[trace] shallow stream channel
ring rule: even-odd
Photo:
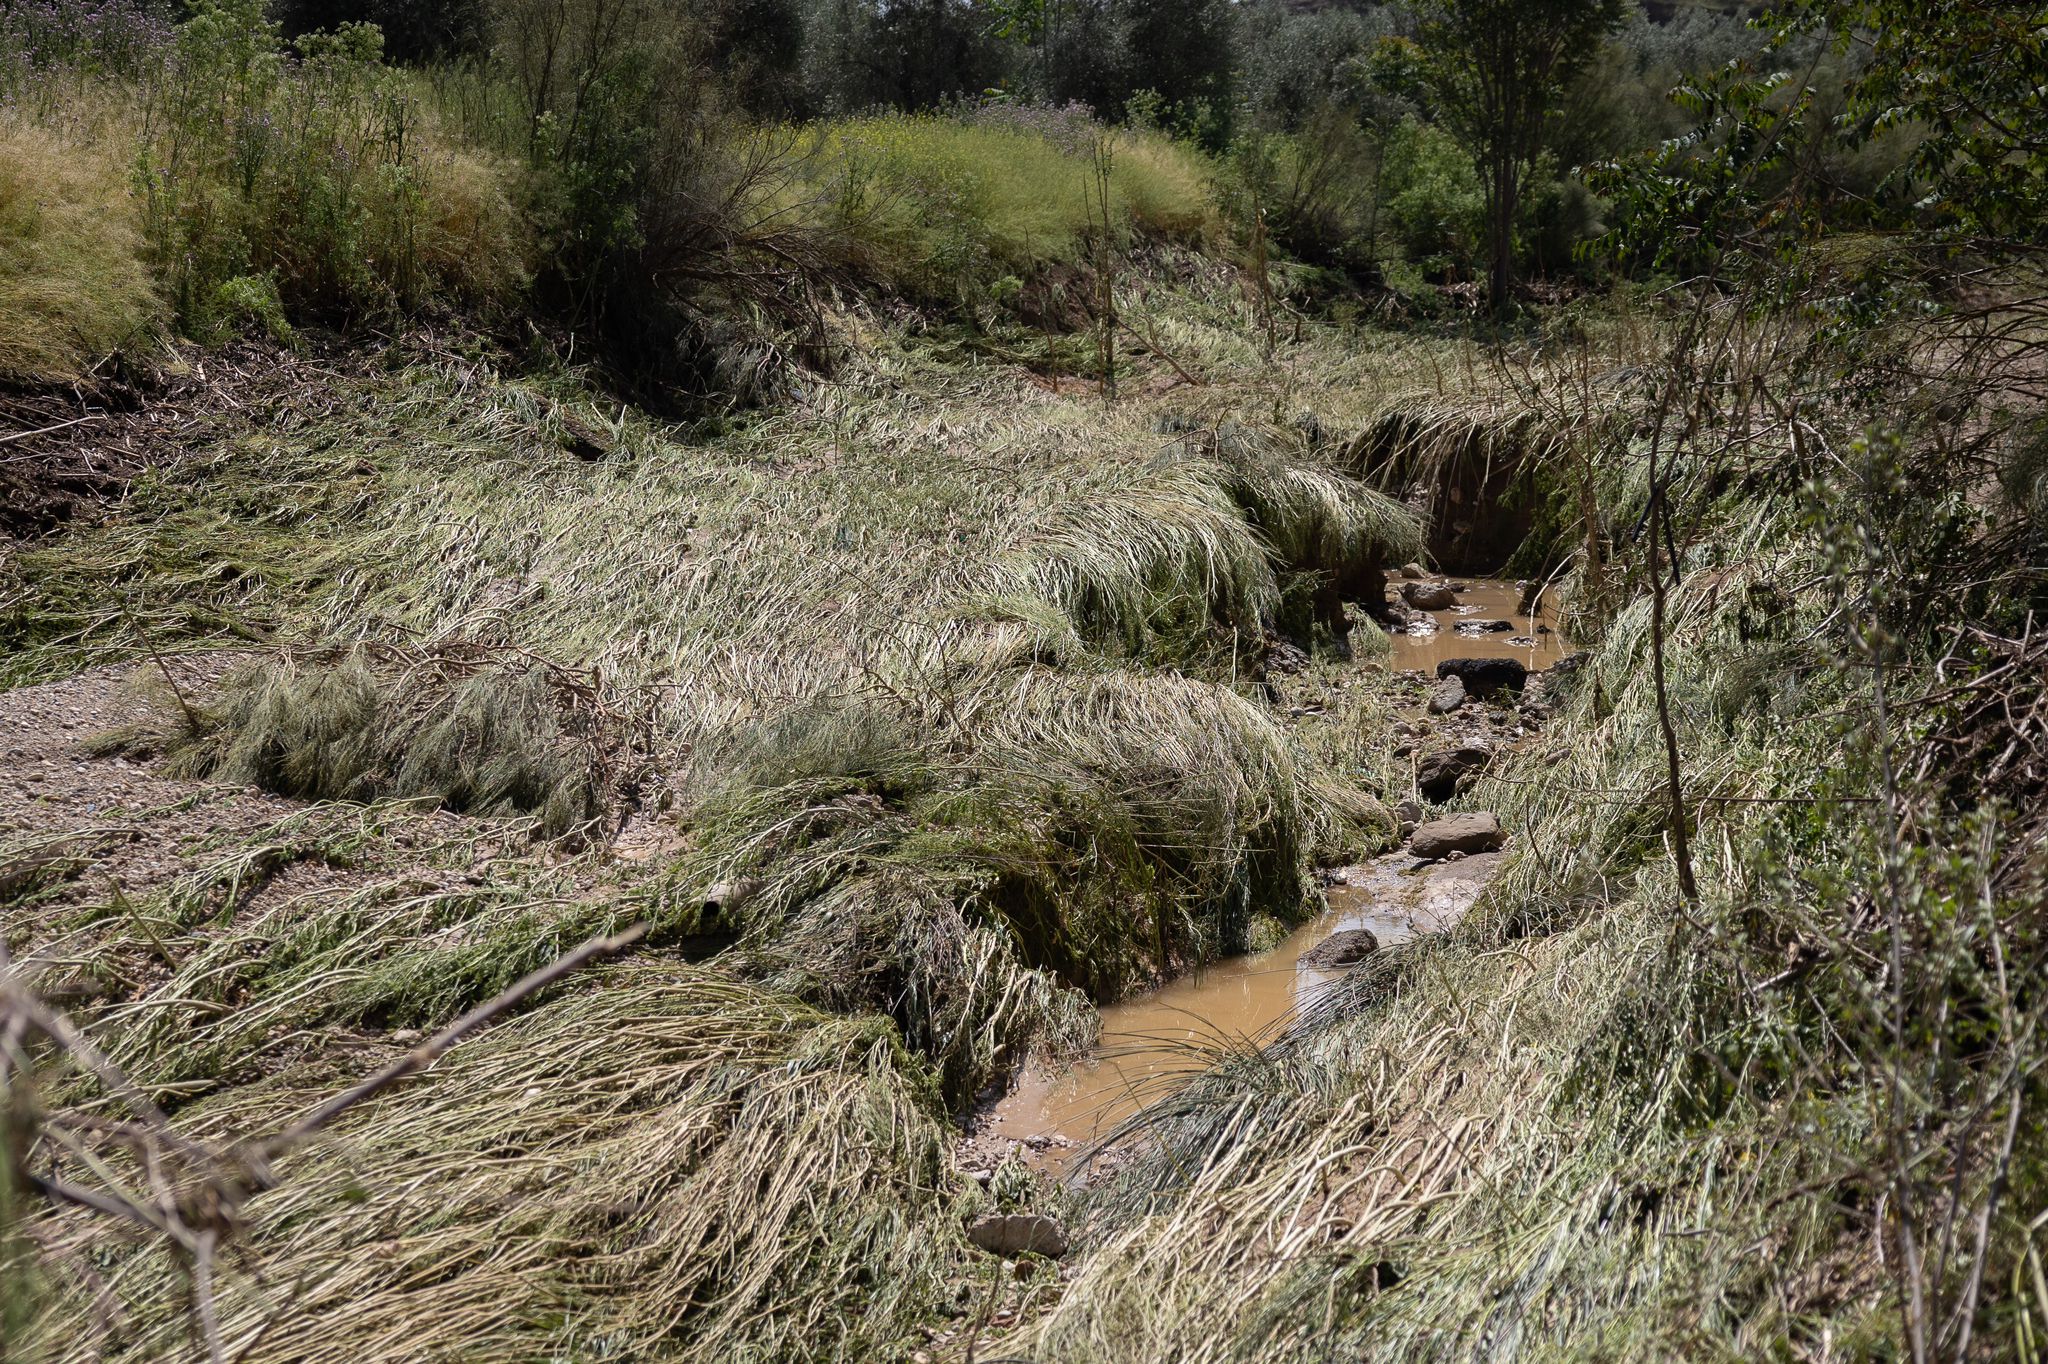
[[[1472,905],[1505,854],[1496,850],[1425,860],[1403,848],[1362,864],[1327,871],[1326,908],[1269,951],[1221,960],[1152,991],[1101,1009],[1101,1039],[1087,1058],[1057,1071],[1034,1063],[1014,1078],[1011,1089],[972,1125],[973,1163],[988,1164],[1011,1152],[1047,1173],[1070,1174],[1090,1144],[1203,1069],[1221,1048],[1263,1044],[1351,966],[1342,950],[1362,928],[1381,946],[1450,927]],[[1395,579],[1389,589],[1389,609],[1407,623],[1392,633],[1392,672],[1418,672],[1434,683],[1439,663],[1459,659],[1513,659],[1534,677],[1565,656],[1564,642],[1542,604],[1525,614],[1519,584],[1489,580]]]

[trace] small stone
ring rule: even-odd
[[[1431,755],[1417,765],[1417,787],[1424,797],[1433,802],[1447,801],[1456,794],[1466,779],[1484,770],[1492,759],[1492,750],[1487,743],[1474,738],[1454,748]]]
[[[994,1170],[986,1168],[972,1170],[969,1177],[986,1190],[991,1184],[994,1176]]]
[[[1459,677],[1470,694],[1483,698],[1502,690],[1522,691],[1529,671],[1520,661],[1510,658],[1457,658],[1441,661],[1436,669],[1438,678]]]
[[[1443,817],[1422,825],[1409,840],[1409,851],[1418,858],[1441,859],[1452,853],[1473,853],[1491,851],[1501,846],[1507,838],[1496,817],[1492,812],[1471,812]]]
[[[1268,650],[1266,662],[1270,671],[1285,674],[1295,674],[1305,671],[1310,665],[1310,658],[1304,650],[1291,642],[1281,641],[1276,643]]]
[[[1008,1258],[1027,1253],[1056,1258],[1063,1256],[1069,1247],[1066,1232],[1057,1220],[1041,1214],[994,1214],[975,1218],[966,1228],[969,1240],[980,1249]]]
[[[1403,565],[1400,572],[1401,577],[1408,580],[1423,580],[1426,576],[1426,572],[1420,564],[1415,562],[1411,562]]]
[[[422,1039],[423,1034],[419,1030],[413,1029],[400,1029],[395,1031],[390,1035],[390,1039],[394,1044],[404,1047],[411,1047],[417,1045]]]
[[[1422,610],[1442,610],[1449,609],[1456,605],[1456,595],[1447,583],[1410,581],[1403,584],[1401,591],[1403,599],[1409,606]]]
[[[1459,709],[1467,701],[1467,695],[1462,679],[1450,676],[1431,690],[1426,705],[1427,711],[1432,714],[1449,714]]]
[[[1378,939],[1369,929],[1347,929],[1333,933],[1300,957],[1300,965],[1306,968],[1323,971],[1345,970],[1358,964],[1379,950]]]
[[[703,907],[711,912],[730,911],[736,909],[759,892],[763,884],[760,877],[743,877],[735,880],[718,882],[708,887],[704,894]]]

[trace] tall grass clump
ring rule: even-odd
[[[766,722],[699,750],[698,798],[680,816],[697,846],[676,870],[682,885],[718,888],[701,926],[738,934],[740,959],[770,983],[842,1009],[887,1010],[913,1046],[935,1059],[948,1098],[959,1103],[1036,1046],[1062,1054],[1087,1038],[1083,996],[1104,1001],[1244,946],[1255,915],[1296,921],[1309,903],[1308,864],[1334,813],[1328,795],[1298,768],[1283,729],[1229,689],[1178,678],[1120,673],[1078,677],[1030,669],[990,680],[929,725],[912,724],[883,706],[824,705]]]
[[[1051,267],[1081,268],[1090,231],[1090,140],[1105,131],[1076,111],[1011,110],[998,106],[966,116],[887,114],[820,124],[807,131],[826,220],[833,232],[855,246],[864,267],[895,287],[945,300],[1010,286]],[[1212,205],[1199,155],[1154,133],[1117,131],[1109,187],[1111,220],[1120,236],[1135,232],[1186,239],[1200,235],[1211,221]]]
[[[0,123],[0,379],[18,383],[50,383],[76,379],[104,357],[143,339],[161,322],[163,310],[146,256],[135,200],[119,170],[107,162],[104,148],[81,146],[34,126],[8,120]]]
[[[559,833],[594,818],[613,794],[614,764],[632,761],[586,687],[536,658],[498,651],[403,651],[362,647],[279,658],[231,677],[221,700],[190,718],[199,731],[176,729],[180,716],[169,717],[173,769],[189,775],[249,784],[303,799],[373,801],[393,796],[430,798],[448,809],[486,815],[533,814],[547,832]]]
[[[1376,596],[1376,572],[1421,552],[1422,525],[1411,512],[1354,479],[1286,447],[1271,433],[1232,423],[1183,437],[1139,472],[1120,471],[1113,486],[1091,490],[1051,509],[1005,557],[1007,597],[1027,596],[1055,605],[1090,644],[1187,663],[1203,653],[1200,636],[1221,630],[1234,641],[1230,653],[1277,627],[1342,626],[1341,600]],[[1283,604],[1294,586],[1308,587],[1309,619],[1282,619]]]

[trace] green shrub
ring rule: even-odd
[[[381,62],[381,36],[373,25],[355,24],[304,37],[287,53],[259,0],[197,0],[168,54],[141,85],[142,142],[138,162],[148,235],[181,325],[202,331],[214,324],[224,281],[267,274],[287,307],[317,314],[369,314],[413,308],[441,295],[475,300],[499,293],[519,276],[518,234],[500,178],[473,156],[443,146],[423,119],[419,103]]]
[[[144,256],[134,205],[118,173],[98,153],[34,128],[0,125],[0,377],[17,382],[54,382],[76,377],[97,359],[148,332],[162,312]]]
[[[1432,276],[1448,274],[1477,259],[1482,230],[1483,199],[1477,174],[1470,160],[1447,132],[1409,117],[1395,130],[1387,145],[1382,226],[1407,259]]]

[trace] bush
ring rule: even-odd
[[[1397,128],[1387,143],[1382,227],[1405,257],[1432,278],[1455,274],[1477,258],[1483,229],[1483,199],[1477,174],[1469,158],[1446,131],[1410,118]]]
[[[0,125],[0,377],[13,382],[47,383],[76,378],[96,360],[149,331],[163,311],[147,266],[135,205],[119,173],[100,154],[33,128]]]
[[[267,273],[287,307],[317,314],[360,315],[417,307],[435,297],[488,298],[512,284],[519,272],[518,236],[508,198],[493,171],[470,155],[440,145],[416,102],[381,62],[381,37],[373,26],[355,24],[300,39],[293,54],[281,48],[278,26],[264,18],[260,0],[196,0],[191,18],[179,27],[173,49],[143,90],[144,139],[139,161],[147,231],[180,321],[189,329],[206,330],[223,281]]]

